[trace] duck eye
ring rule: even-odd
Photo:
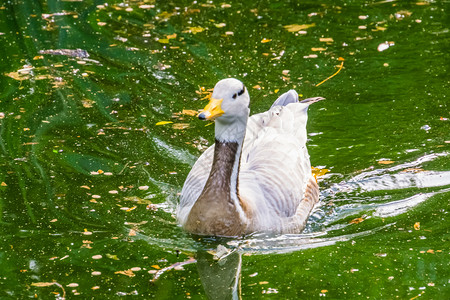
[[[238,95],[240,96],[241,95],[245,92],[245,85],[241,91],[239,91]]]
[[[232,98],[235,99],[236,99],[237,95],[236,93],[234,94],[233,94]]]

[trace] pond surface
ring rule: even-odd
[[[442,299],[450,297],[449,245],[450,152],[449,47],[448,1],[227,1],[159,1],[5,0],[0,3],[0,299],[89,299],[143,298],[172,299],[242,298],[309,299],[314,298],[357,299]],[[213,128],[196,119],[192,113],[205,105],[204,97],[219,79],[231,76],[241,79],[250,90],[252,113],[265,111],[281,92],[294,88],[304,97],[322,96],[328,99],[310,106],[308,127],[311,162],[320,172],[321,200],[303,234],[278,236],[253,235],[238,239],[199,238],[185,233],[175,222],[174,211],[183,182],[196,158],[213,142]],[[342,71],[322,84],[316,85],[337,71],[343,62]]]

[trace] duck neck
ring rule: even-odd
[[[234,123],[228,124],[223,124],[216,121],[216,140],[214,148],[214,156],[212,165],[208,179],[199,197],[191,209],[185,228],[191,232],[203,234],[209,234],[225,236],[232,236],[239,235],[245,232],[246,224],[246,212],[240,200],[238,190],[238,179],[241,151],[245,133],[246,126],[239,128]]]
[[[238,178],[242,147],[245,135],[247,119],[240,121],[235,121],[230,124],[224,124],[218,120],[216,121],[215,130],[215,139],[216,137],[213,164],[211,170],[210,179],[206,184],[210,183],[217,188],[226,189],[230,198],[229,200],[237,206],[239,206],[238,187]],[[222,182],[226,186],[220,186]]]

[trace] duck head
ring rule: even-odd
[[[249,103],[250,101],[248,92],[242,81],[232,78],[220,80],[215,86],[210,101],[200,113],[199,112],[198,118],[202,120],[215,120],[221,123],[232,123],[239,119],[247,119],[249,112]]]

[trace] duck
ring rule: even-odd
[[[309,105],[325,98],[319,97],[310,98],[300,101],[296,90],[290,90],[279,97],[267,111],[250,116],[250,98],[248,90],[242,82],[235,78],[227,78],[219,81],[213,89],[209,102],[198,115],[199,120],[214,120],[215,143],[201,155],[193,166],[184,182],[176,212],[176,218],[183,229],[192,234],[225,237],[238,237],[257,232],[278,234],[299,233],[304,229],[310,213],[319,199],[319,187],[312,173],[310,159],[306,145],[307,139],[307,112]]]

